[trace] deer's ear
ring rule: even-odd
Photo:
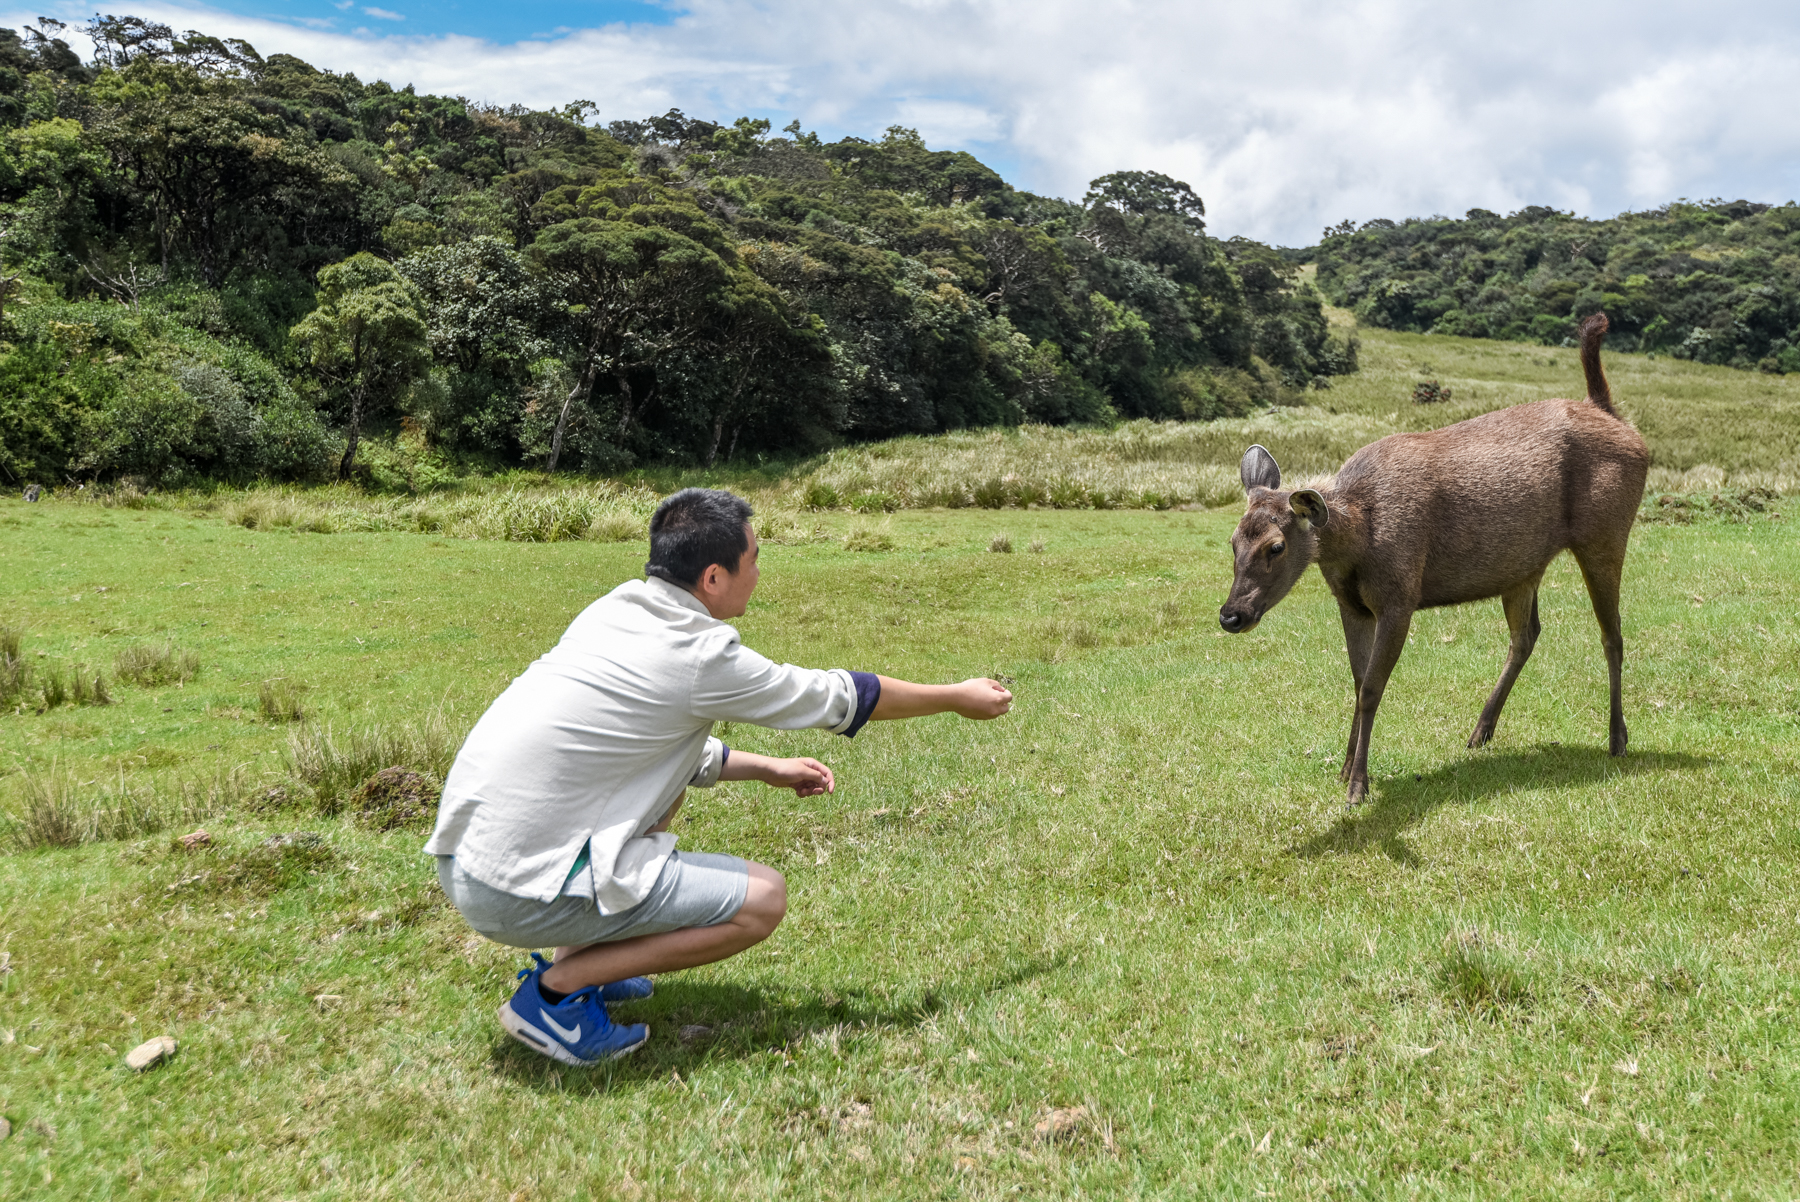
[[[1330,510],[1322,494],[1312,488],[1294,491],[1290,498],[1290,506],[1293,512],[1315,527],[1326,527],[1330,518]]]
[[[1276,489],[1280,487],[1281,475],[1279,467],[1271,453],[1258,443],[1247,450],[1240,464],[1240,476],[1246,492],[1257,487]]]

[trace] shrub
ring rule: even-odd
[[[994,536],[989,542],[988,551],[996,553],[1011,553],[1013,549],[1009,534],[1002,532]]]
[[[889,493],[878,491],[866,491],[855,496],[850,503],[852,509],[859,513],[893,512],[900,507],[898,499]]]
[[[819,510],[836,508],[839,503],[839,495],[836,489],[829,484],[815,480],[808,485],[802,496],[802,502],[808,509]]]
[[[1452,391],[1435,379],[1425,379],[1415,385],[1412,394],[1412,401],[1416,404],[1428,404],[1448,402],[1452,399]]]

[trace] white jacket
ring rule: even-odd
[[[602,914],[614,914],[635,906],[649,893],[677,839],[668,832],[645,835],[686,788],[716,784],[729,750],[709,734],[716,721],[744,722],[781,729],[824,728],[852,737],[867,720],[880,691],[872,674],[779,665],[742,645],[736,628],[711,616],[697,598],[680,587],[655,578],[624,583],[580,613],[554,648],[529,666],[488,709],[467,738],[448,776],[428,853],[453,855],[464,872],[497,890],[547,902],[562,893],[584,844],[589,848],[592,872],[578,875],[567,891],[593,895]]]

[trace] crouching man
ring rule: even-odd
[[[689,787],[707,788],[721,781],[757,780],[806,797],[834,791],[833,772],[813,758],[776,759],[727,748],[709,732],[716,721],[785,729],[822,728],[852,738],[867,721],[953,712],[972,719],[993,719],[1009,710],[1012,694],[992,679],[930,687],[866,673],[779,665],[745,647],[727,620],[743,615],[759,576],[751,506],[729,493],[690,488],[665,499],[651,519],[647,580],[624,582],[578,615],[555,647],[528,667],[488,709],[462,747],[447,780],[431,842],[444,892],[474,929],[491,940],[523,949],[556,947],[552,962],[537,953],[498,1018],[524,1044],[566,1065],[587,1066],[628,1053],[647,1041],[647,1025],[613,1023],[606,1007],[651,996],[651,975],[723,960],[767,939],[786,913],[785,879],[769,867],[729,855],[678,851],[668,828]]]

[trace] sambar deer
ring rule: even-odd
[[[1580,353],[1587,384],[1586,400],[1543,400],[1489,413],[1433,431],[1390,435],[1355,452],[1327,487],[1282,491],[1279,466],[1265,447],[1251,446],[1239,468],[1249,504],[1232,538],[1236,571],[1219,623],[1229,633],[1249,632],[1284,597],[1314,561],[1338,603],[1356,692],[1355,711],[1342,772],[1351,805],[1367,795],[1370,734],[1389,676],[1404,649],[1414,611],[1499,596],[1511,633],[1509,657],[1467,743],[1478,748],[1491,740],[1502,708],[1539,635],[1537,592],[1547,565],[1563,550],[1571,551],[1582,572],[1601,631],[1610,677],[1610,753],[1624,755],[1629,738],[1620,700],[1623,653],[1619,601],[1627,542],[1643,493],[1650,456],[1642,438],[1614,409],[1599,354],[1609,321],[1598,313],[1582,323]]]

